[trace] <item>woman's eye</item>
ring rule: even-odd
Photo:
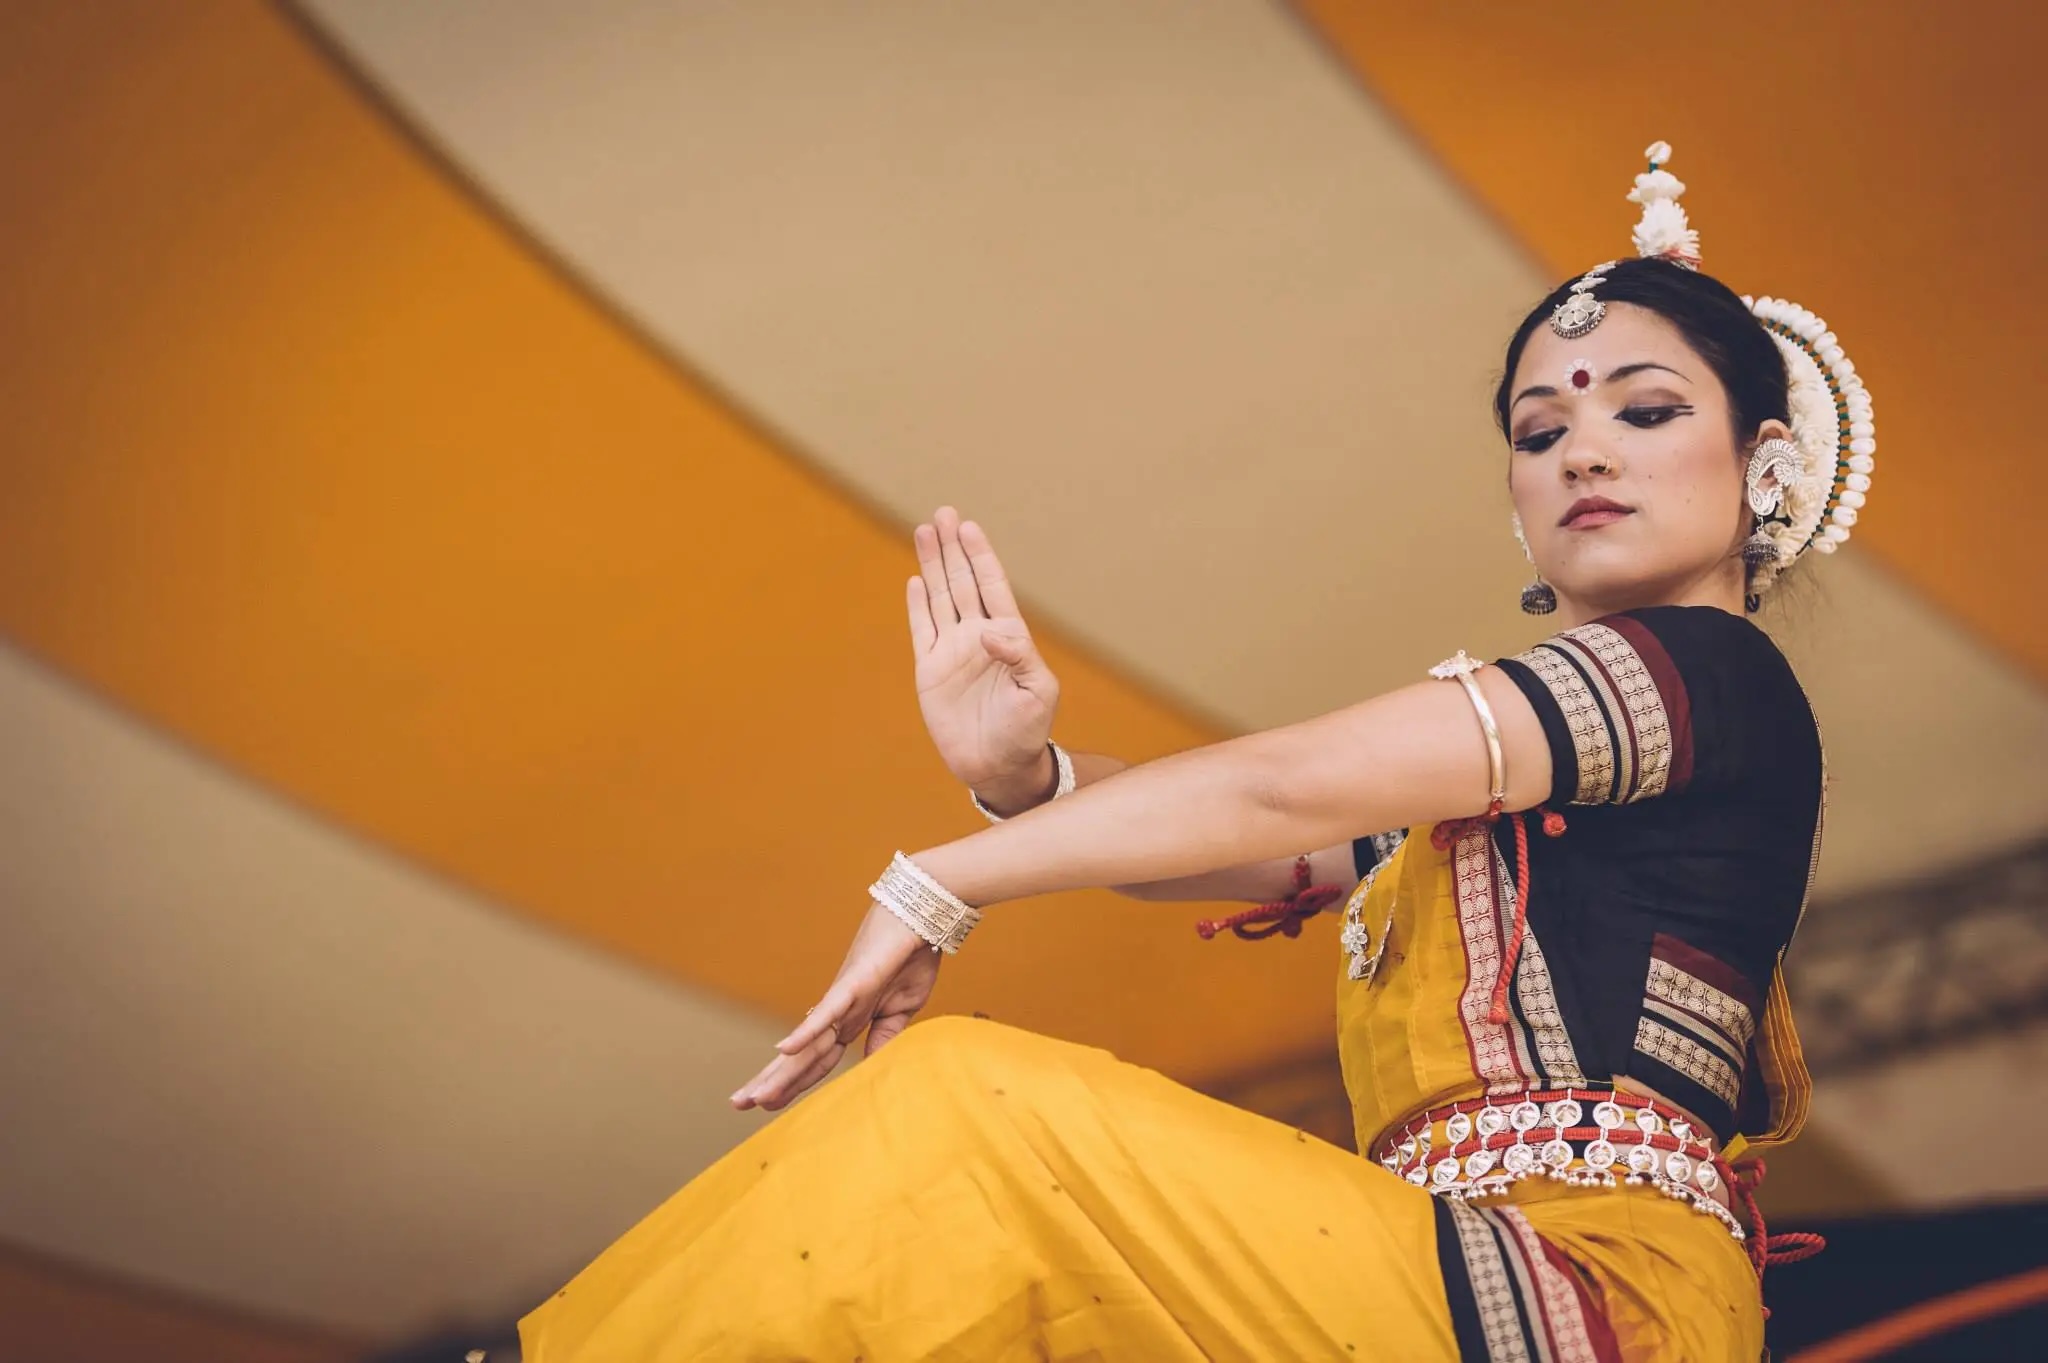
[[[1563,427],[1531,433],[1516,440],[1512,447],[1518,451],[1529,453],[1541,453],[1555,444],[1565,432]]]
[[[1694,410],[1689,404],[1666,404],[1654,406],[1633,406],[1625,408],[1617,414],[1617,418],[1637,427],[1648,428],[1661,425],[1679,416],[1689,414]]]

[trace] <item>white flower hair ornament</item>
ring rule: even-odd
[[[1635,177],[1634,186],[1626,198],[1642,206],[1642,213],[1632,236],[1639,257],[1660,258],[1696,271],[1700,262],[1698,232],[1690,227],[1685,211],[1677,202],[1687,186],[1663,167],[1672,154],[1668,143],[1658,141],[1646,149],[1649,171]]]
[[[1833,332],[1813,312],[1780,298],[1741,299],[1778,346],[1788,369],[1788,410],[1796,459],[1788,448],[1760,449],[1751,463],[1751,505],[1761,515],[1757,532],[1744,554],[1751,564],[1750,594],[1756,597],[1809,548],[1828,554],[1848,539],[1866,499],[1874,469],[1875,429],[1871,398]],[[1646,148],[1647,172],[1637,175],[1627,198],[1643,208],[1632,236],[1638,255],[1695,271],[1700,267],[1699,237],[1678,201],[1686,186],[1666,169],[1673,151],[1661,140]],[[1553,331],[1569,340],[1589,333],[1604,317],[1604,306],[1594,292],[1617,262],[1608,261],[1579,278],[1549,319]],[[1757,480],[1770,475],[1774,488],[1761,492]]]

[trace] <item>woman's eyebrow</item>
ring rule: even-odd
[[[1668,372],[1691,383],[1690,377],[1681,372],[1659,363],[1644,361],[1621,365],[1605,376],[1603,382],[1615,382],[1641,372],[1654,370]],[[1510,404],[1510,409],[1524,399],[1532,397],[1556,397],[1559,391],[1551,385],[1535,385],[1521,391]]]
[[[1605,377],[1604,382],[1615,382],[1641,372],[1654,370],[1671,373],[1691,383],[1690,377],[1668,366],[1653,362],[1635,362],[1617,367]]]

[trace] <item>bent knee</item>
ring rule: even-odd
[[[1015,1029],[986,1018],[964,1015],[940,1015],[915,1022],[884,1047],[881,1054],[899,1056],[921,1053],[928,1049],[943,1049],[949,1052],[980,1050],[999,1044],[999,1033],[1016,1033]]]
[[[951,1100],[931,1105],[929,1113],[953,1112],[978,1129],[990,1110],[987,1101],[995,1098],[1009,1121],[1022,1121],[1027,1114],[1049,1106],[1072,1107],[1082,1091],[1104,1080],[1101,1068],[1119,1064],[1110,1053],[982,1018],[950,1015],[915,1023],[857,1068],[871,1073],[874,1083],[900,1098],[910,1090]],[[931,1124],[935,1131],[946,1124],[935,1119]]]
[[[964,1015],[944,1015],[914,1023],[877,1053],[874,1059],[894,1066],[933,1067],[982,1074],[997,1072],[1013,1075],[1038,1071],[1047,1067],[1062,1068],[1061,1054],[1072,1047],[1067,1043],[989,1019]]]

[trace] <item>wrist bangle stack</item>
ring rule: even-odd
[[[869,892],[874,901],[883,906],[938,952],[955,954],[982,915],[936,882],[900,851]]]
[[[1057,779],[1052,799],[1056,799],[1073,793],[1077,786],[1075,770],[1070,755],[1055,742],[1049,742],[1048,746],[1055,760]],[[978,795],[970,789],[970,797],[975,808],[992,824],[1003,822],[1005,817],[992,812]]]

